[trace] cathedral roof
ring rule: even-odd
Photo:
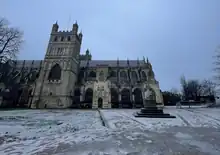
[[[89,62],[88,60],[89,67],[97,67],[101,66],[112,67],[118,67],[116,66],[123,67],[127,67],[128,65],[128,60],[118,60],[120,61],[114,60],[90,60]],[[21,67],[30,68],[40,68],[40,64],[44,61],[42,60],[17,60],[16,64],[16,68],[23,68]],[[136,60],[129,60],[129,66],[132,67],[137,67],[138,65],[138,61]],[[87,66],[87,62],[86,60],[82,60],[80,63],[80,67],[85,67]],[[140,60],[139,63],[141,65],[145,64],[143,63],[145,62]]]
[[[126,60],[122,60],[116,61],[118,60],[92,60],[90,61],[89,62],[89,67],[103,66],[113,67],[117,67],[117,63],[119,63],[118,66],[121,67],[127,67],[128,65],[128,61]],[[136,60],[129,60],[129,66],[132,67],[137,67],[138,65],[138,61]],[[80,66],[82,67],[86,67],[87,63],[87,61],[81,61]],[[139,61],[139,64],[142,65],[144,64],[144,61]]]

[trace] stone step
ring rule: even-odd
[[[171,114],[159,113],[144,113],[138,112],[135,114],[142,115],[169,115]]]
[[[157,110],[145,109],[141,109],[141,112],[144,113],[163,113],[163,110]]]
[[[133,115],[136,117],[140,117],[153,118],[176,118],[176,117],[169,114],[156,114],[158,115],[152,114],[154,115],[150,114],[137,113]]]
[[[135,115],[135,117],[139,117],[152,118],[177,118],[174,116],[168,115],[170,116],[164,115],[143,115],[145,116],[141,115]]]
[[[143,109],[155,110],[158,110],[158,107],[154,106],[148,106],[150,107],[142,108],[141,107],[141,111]]]

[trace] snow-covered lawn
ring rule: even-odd
[[[9,154],[46,154],[95,155],[144,155],[161,154],[165,155],[180,154],[213,154],[220,155],[220,109],[196,108],[191,108],[177,109],[173,107],[163,109],[165,113],[169,113],[176,116],[176,119],[158,118],[135,118],[133,114],[137,109],[129,109],[93,110],[27,110],[5,111],[0,111],[0,155]]]

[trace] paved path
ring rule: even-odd
[[[118,126],[118,130],[123,129],[124,132],[117,133],[120,135],[124,135],[122,140],[121,138],[120,141],[122,143],[128,143],[129,140],[130,146],[135,146],[136,154],[144,154],[144,151],[148,151],[149,154],[157,153],[160,154],[170,154],[168,155],[177,154],[187,154],[185,155],[205,154],[220,155],[220,132],[219,128],[205,127],[202,123],[200,128],[196,123],[195,127],[192,120],[183,118],[185,115],[193,113],[190,111],[183,109],[177,112],[182,121],[187,125],[183,126],[172,126],[168,128],[164,128],[159,132],[154,132],[151,128],[149,131],[149,126],[145,120],[143,124],[143,119],[136,118],[131,115],[132,112],[125,111],[121,110],[110,112],[112,111],[103,111],[103,115],[107,121],[111,122],[114,129],[115,129],[114,122],[117,117],[117,123],[124,124],[130,129],[125,130],[123,126]],[[191,119],[198,119],[198,122],[202,120],[197,118],[202,116],[200,114]],[[140,151],[136,148],[146,148],[147,150]],[[126,146],[122,145],[120,148],[126,150]],[[219,123],[214,119],[213,119],[214,123]],[[111,118],[115,116],[115,119]],[[154,122],[160,122],[158,120]],[[180,111],[183,111],[182,114]]]

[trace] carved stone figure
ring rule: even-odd
[[[153,94],[151,90],[150,89],[146,89],[144,93],[144,98],[145,100],[149,100],[152,99],[152,94]]]

